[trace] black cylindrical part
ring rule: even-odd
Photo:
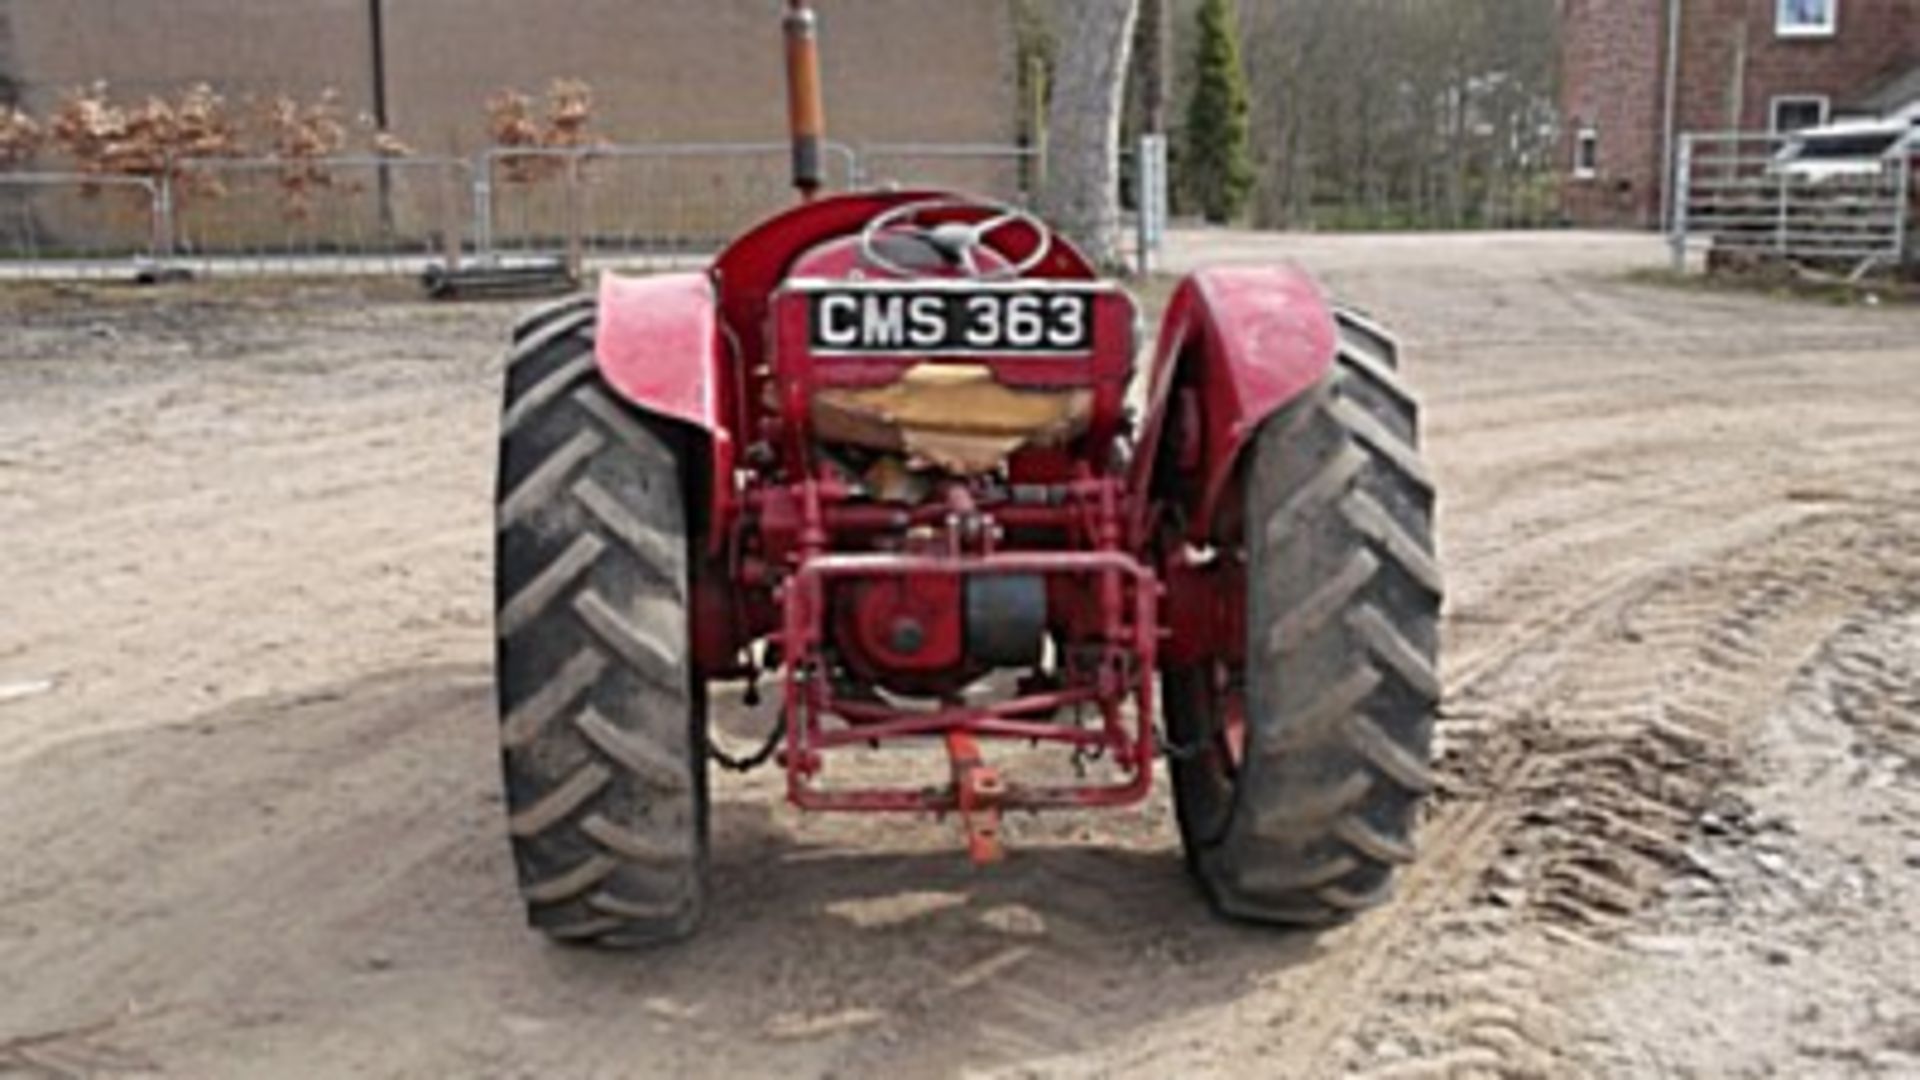
[[[1024,667],[1038,664],[1042,658],[1047,622],[1047,597],[1044,577],[1032,575],[976,575],[968,578],[965,585],[966,649],[969,660],[993,667]]]

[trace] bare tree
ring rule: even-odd
[[[1139,0],[1138,25],[1136,29],[1135,58],[1140,129],[1146,133],[1165,134],[1168,130],[1169,96],[1169,52],[1171,40],[1170,0]]]
[[[1110,265],[1120,262],[1119,145],[1127,76],[1139,0],[1058,0],[1056,19],[1057,54],[1049,109],[1050,159],[1044,202],[1048,217],[1098,263]]]
[[[1261,225],[1298,227],[1411,227],[1540,224],[1553,218],[1554,111],[1559,5],[1556,0],[1242,0],[1254,103],[1254,137],[1261,164],[1257,211]]]

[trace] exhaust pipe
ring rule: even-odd
[[[807,0],[790,0],[785,26],[790,128],[792,135],[793,183],[803,202],[812,201],[823,186],[822,143],[825,133],[825,114],[821,88],[816,16]]]

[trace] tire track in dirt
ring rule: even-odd
[[[1793,676],[1789,687],[1746,725],[1737,773],[1687,842],[1688,872],[1636,919],[1615,964],[1594,971],[1587,987],[1567,1002],[1566,1016],[1585,1063],[1598,1075],[1911,1076],[1919,1069],[1920,944],[1910,932],[1920,911],[1913,875],[1920,866],[1920,767],[1920,719],[1920,578],[1910,546],[1873,597],[1862,596]]]
[[[1396,899],[1371,917],[1320,936],[1326,962],[1308,963],[1286,973],[1274,997],[1237,1004],[1182,1045],[1158,1037],[1129,1056],[1103,1063],[1129,1073],[1157,1073],[1188,1068],[1209,1031],[1258,1029],[1261,1052],[1297,1063],[1305,1075],[1340,1075],[1341,1046],[1384,1005],[1390,1010],[1414,982],[1435,977],[1426,965],[1464,917],[1478,924],[1481,938],[1491,937],[1492,920],[1472,902],[1523,808],[1512,795],[1535,788],[1552,770],[1552,760],[1525,736],[1537,718],[1526,714],[1529,695],[1543,699],[1557,673],[1578,663],[1567,655],[1623,610],[1641,602],[1688,566],[1711,564],[1769,544],[1820,516],[1815,508],[1765,506],[1657,555],[1630,560],[1561,603],[1517,622],[1496,640],[1452,667],[1447,676],[1449,715],[1441,727],[1446,754],[1441,805],[1420,836],[1422,858],[1403,876]],[[1502,1040],[1507,1058],[1470,1046],[1435,1052],[1424,1063],[1442,1070],[1537,1059],[1541,1052],[1521,1050],[1543,1040],[1486,1034],[1480,1041]],[[1459,1013],[1471,1027],[1507,1032],[1521,1021],[1501,1022],[1513,1008],[1475,993]],[[1499,977],[1521,988],[1507,997],[1523,1003],[1538,979],[1509,971]],[[1099,1075],[1102,1069],[1075,1066],[1063,1070],[1069,1075]],[[1501,984],[1491,977],[1474,983],[1480,989]]]
[[[1567,783],[1577,744],[1557,753],[1540,735],[1540,716],[1565,678],[1586,675],[1584,651],[1590,639],[1624,614],[1661,597],[1696,567],[1708,567],[1790,546],[1794,537],[1832,518],[1821,506],[1768,503],[1711,531],[1688,530],[1689,541],[1625,563],[1561,602],[1518,622],[1448,672],[1448,716],[1441,729],[1446,753],[1442,804],[1420,837],[1423,857],[1402,880],[1399,897],[1377,917],[1336,932],[1339,965],[1318,965],[1288,982],[1284,1045],[1290,1060],[1337,1061],[1338,1044],[1364,1023],[1370,1008],[1391,1000],[1417,968],[1427,980],[1428,942],[1446,937],[1463,910],[1472,914],[1485,872],[1524,817],[1529,798]],[[1481,1018],[1500,1033],[1486,1038],[1481,1049],[1433,1058],[1437,1072],[1488,1064],[1495,1043],[1507,1054],[1507,1064],[1538,1063],[1551,1054],[1522,1033],[1542,1027],[1538,1018],[1499,1024]],[[1619,683],[1646,679],[1643,651],[1622,659],[1611,678],[1605,668],[1587,696],[1601,704],[1628,693]],[[1538,976],[1507,972],[1505,980],[1523,988],[1507,1005],[1466,995],[1463,1017],[1500,1016],[1533,1000]],[[1692,639],[1717,608],[1710,593],[1703,609],[1660,629],[1656,645]],[[1563,863],[1559,878],[1580,880],[1578,861]],[[1603,708],[1594,719],[1601,731],[1618,716]],[[1751,673],[1735,666],[1727,678],[1735,682]]]
[[[1438,945],[1422,960],[1423,998],[1447,1003],[1426,1016],[1381,1016],[1353,1042],[1359,1047],[1420,1045],[1420,1060],[1397,1060],[1359,1074],[1380,1077],[1443,1077],[1481,1068],[1509,1075],[1570,1075],[1580,1067],[1566,1056],[1565,1023],[1541,988],[1564,985],[1585,960],[1608,955],[1612,938],[1672,874],[1686,869],[1685,843],[1715,793],[1736,774],[1741,726],[1761,716],[1806,658],[1863,599],[1920,566],[1920,555],[1897,524],[1854,516],[1816,515],[1713,561],[1669,568],[1619,593],[1577,628],[1581,662],[1546,676],[1528,696],[1499,703],[1509,714],[1511,735],[1475,783],[1484,791],[1451,823],[1444,809],[1427,843],[1461,843],[1466,872],[1424,898],[1441,916],[1430,930]],[[1396,983],[1406,966],[1382,971],[1382,987]]]

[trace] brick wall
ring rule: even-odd
[[[1782,38],[1776,32],[1777,0],[1686,0],[1679,56],[1677,126],[1680,132],[1766,131],[1774,96],[1825,94],[1838,109],[1903,67],[1920,63],[1920,0],[1839,0],[1837,33],[1832,37]],[[1573,136],[1584,122],[1599,126],[1601,175],[1593,181],[1568,180],[1565,203],[1569,217],[1584,224],[1656,224],[1660,205],[1666,0],[1567,0],[1563,103],[1568,133],[1566,167],[1571,171]]]
[[[597,88],[599,127],[616,140],[759,140],[784,138],[778,3],[763,0],[386,0],[389,101],[393,128],[423,152],[467,154],[484,142],[484,98],[506,84],[537,93],[554,77],[584,77]],[[0,0],[0,41],[11,41],[0,83],[13,82],[27,107],[48,111],[68,87],[105,78],[124,96],[170,91],[203,80],[235,98],[286,92],[309,97],[332,86],[355,113],[371,107],[372,64],[367,0]],[[1011,141],[1017,127],[1016,59],[1008,0],[820,0],[830,129],[842,140]]]
[[[1776,0],[1688,0],[1688,17],[1682,36],[1680,79],[1680,128],[1684,131],[1769,130],[1773,96],[1816,94],[1829,96],[1837,107],[1862,94],[1903,65],[1920,64],[1920,0],[1839,0],[1837,33],[1833,37],[1783,38],[1776,33]]]
[[[307,97],[327,86],[337,87],[352,108],[366,108],[370,67],[365,0],[273,0],[249,3],[242,0],[0,0],[0,20],[11,43],[9,76],[18,87],[24,107],[49,112],[67,89],[105,79],[127,98],[171,92],[190,82],[211,81],[235,96],[268,93],[280,87]]]
[[[1563,121],[1566,133],[1562,164],[1569,179],[1564,190],[1565,210],[1572,219],[1588,225],[1644,225],[1657,218],[1660,199],[1658,184],[1662,149],[1662,57],[1665,32],[1664,0],[1567,0],[1563,21]],[[1597,175],[1590,179],[1572,179],[1576,137],[1587,126],[1598,135]]]

